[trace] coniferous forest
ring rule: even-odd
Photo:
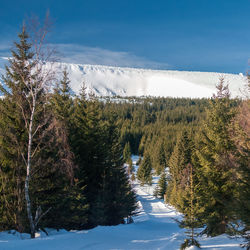
[[[1,90],[4,97],[0,99],[0,231],[14,229],[20,232],[29,232],[33,238],[37,228],[76,229],[92,228],[101,225],[116,225],[135,214],[136,206],[136,197],[129,180],[129,175],[133,173],[130,154],[141,155],[137,177],[142,185],[152,183],[152,173],[161,175],[155,195],[175,207],[184,217],[180,224],[190,232],[184,246],[199,244],[195,240],[195,228],[203,228],[202,233],[213,236],[225,233],[232,235],[239,234],[247,239],[249,248],[250,212],[250,106],[249,96],[243,99],[231,99],[228,88],[222,77],[217,86],[217,93],[210,99],[138,97],[107,97],[99,98],[86,94],[83,82],[80,94],[76,95],[71,91],[68,74],[65,70],[60,79],[43,70],[39,51],[34,50],[34,46],[24,27],[16,43],[4,75]],[[130,165],[128,174],[123,165],[126,161]]]

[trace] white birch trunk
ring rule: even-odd
[[[31,203],[29,193],[29,183],[30,179],[31,161],[31,155],[32,145],[33,133],[32,135],[33,127],[33,121],[35,110],[36,101],[35,98],[34,93],[32,93],[33,102],[32,109],[30,117],[30,120],[28,133],[29,137],[28,144],[27,163],[26,170],[25,189],[25,193],[26,205],[27,213],[30,225],[31,234],[31,238],[34,238],[35,236],[35,223],[32,214],[31,207]]]

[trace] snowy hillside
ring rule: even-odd
[[[79,91],[83,82],[85,83],[88,92],[92,92],[99,96],[112,96],[116,95],[125,96],[146,96],[144,95],[171,97],[211,97],[214,92],[215,94],[215,86],[218,82],[220,77],[223,75],[226,83],[229,83],[229,87],[233,97],[240,95],[239,89],[242,89],[246,80],[243,75],[202,72],[177,71],[163,70],[152,70],[128,68],[111,67],[107,66],[71,64],[62,63],[56,63],[54,66],[58,72],[62,72],[65,67],[69,73],[72,88],[75,93]],[[7,62],[7,58],[0,58],[0,73],[3,73],[4,66]]]
[[[68,250],[72,249],[76,250],[80,249],[93,250],[124,249],[124,250],[151,249],[178,250],[185,237],[184,229],[180,229],[175,219],[181,219],[181,215],[172,207],[167,205],[161,200],[154,198],[152,194],[159,177],[154,176],[152,186],[141,186],[135,181],[134,186],[137,196],[139,207],[139,215],[134,218],[134,223],[132,224],[113,226],[99,226],[91,230],[73,231],[67,232],[63,230],[58,231],[54,230],[48,230],[49,236],[47,236],[43,233],[39,235],[33,240],[29,239],[29,234],[15,234],[4,232],[0,232],[0,249],[3,250],[26,249],[26,250],[41,249],[51,250],[62,249]],[[214,238],[203,236],[199,237],[198,239],[203,249],[220,250],[241,250],[239,244],[243,242],[239,239],[230,239],[227,235],[222,235]],[[133,160],[134,167],[137,168],[135,164],[139,157],[134,157]]]

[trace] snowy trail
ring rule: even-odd
[[[129,225],[107,226],[100,226],[91,230],[76,231],[72,232],[67,232],[63,230],[58,232],[51,230],[48,237],[44,235],[32,240],[28,239],[28,235],[22,235],[23,239],[15,235],[4,232],[0,233],[0,249],[3,250],[50,250],[97,250],[118,250],[122,249],[126,250],[153,249],[175,250],[179,249],[180,244],[183,243],[185,237],[184,230],[179,228],[174,219],[181,219],[181,215],[172,207],[167,205],[161,200],[154,198],[152,194],[158,178],[155,177],[153,186],[145,186],[141,187],[138,183],[134,183],[134,188],[138,196],[139,211],[139,215],[134,218],[134,223]],[[224,235],[213,238],[202,237],[198,239],[202,246],[202,249],[213,250],[240,250],[240,241],[233,240]]]
[[[138,196],[138,200],[141,205],[144,215],[146,215],[149,220],[153,220],[158,222],[161,223],[174,223],[176,222],[172,219],[181,219],[181,217],[179,213],[177,213],[175,209],[165,204],[160,200],[156,199],[150,192],[153,188],[147,186],[145,187],[140,187],[140,185],[136,183],[134,188]],[[135,222],[142,220],[140,215],[139,217],[135,217]]]

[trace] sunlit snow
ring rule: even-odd
[[[154,70],[116,67],[95,65],[86,65],[63,63],[54,63],[53,66],[57,72],[61,72],[66,68],[69,74],[72,89],[76,93],[78,93],[84,82],[88,93],[93,93],[99,96],[113,96],[117,95],[122,96],[158,96],[169,97],[210,97],[216,92],[215,85],[218,84],[220,78],[223,77],[228,84],[233,97],[241,95],[240,91],[246,83],[246,77],[242,74],[227,74],[208,72],[175,71],[167,70]],[[3,73],[4,66],[7,62],[7,58],[0,58],[0,72]]]

